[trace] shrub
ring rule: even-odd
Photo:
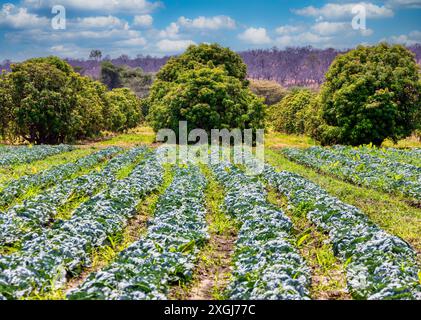
[[[119,88],[123,85],[122,84],[120,73],[121,73],[121,68],[117,66],[116,66],[109,61],[105,61],[101,63],[101,74],[100,76],[101,82],[107,86],[109,90],[111,90],[115,88]]]
[[[256,95],[265,99],[265,103],[270,106],[279,103],[287,93],[287,90],[281,86],[281,85],[274,81],[264,80],[250,80],[250,88],[252,92],[256,94]]]
[[[12,118],[13,106],[12,98],[10,94],[11,91],[9,79],[7,78],[5,73],[1,73],[0,76],[0,139],[6,140],[9,135]]]
[[[32,59],[20,64],[11,65],[12,72],[6,75],[6,81],[10,83],[9,92],[12,104],[12,114],[15,124],[13,128],[14,134],[34,143],[46,143],[51,144],[64,142],[69,134],[72,113],[74,93],[73,87],[76,76],[65,64],[57,63],[58,60],[54,58],[42,58],[38,59]]]
[[[401,45],[389,45],[384,43],[371,47],[358,46],[360,47],[336,58],[326,75],[326,81],[321,90],[322,117],[330,131],[335,133],[337,143],[356,145],[372,143],[379,146],[385,139],[390,138],[395,142],[410,135],[417,126],[419,121],[416,116],[420,109],[420,96],[419,69],[412,53]]]
[[[229,129],[233,128],[246,129],[259,129],[263,127],[264,113],[264,105],[261,99],[257,98],[248,88],[243,87],[243,83],[237,78],[230,76],[222,67],[216,68],[202,67],[198,66],[198,68],[186,71],[177,78],[175,82],[156,81],[152,88],[151,101],[151,107],[148,118],[155,131],[164,128],[172,129],[178,134],[179,121],[188,121],[188,129],[200,128],[206,130],[209,134],[211,129]]]
[[[141,102],[139,98],[130,90],[126,88],[122,88],[120,89],[115,89],[106,93],[107,109],[106,107],[105,118],[109,120],[107,120],[107,128],[111,131],[118,132],[122,132],[135,127],[140,123],[141,119]]]
[[[153,81],[152,75],[144,73],[141,68],[132,68],[125,66],[117,66],[108,61],[104,61],[101,65],[101,82],[105,84],[108,88],[110,90],[117,88],[128,88],[132,90],[140,98],[145,98],[148,94]]]
[[[197,65],[213,67],[221,67],[226,71],[228,76],[234,77],[240,80],[245,86],[249,84],[246,79],[247,73],[247,67],[240,56],[240,55],[227,48],[224,48],[217,44],[201,44],[197,46],[192,45],[181,56],[170,58],[168,62],[161,69],[157,74],[157,79],[162,81],[169,82],[176,81],[179,75],[187,71],[199,67]]]
[[[305,120],[306,116],[310,116],[312,111],[307,109],[310,107],[308,106],[313,106],[312,101],[315,97],[314,93],[307,89],[294,89],[287,94],[279,103],[270,107],[268,112],[269,116],[268,118],[274,130],[290,134],[305,134]],[[308,111],[310,114],[307,114]]]
[[[209,134],[211,129],[259,129],[264,127],[264,105],[261,99],[254,95],[248,87],[248,83],[246,79],[247,69],[240,56],[228,49],[215,44],[202,44],[198,46],[190,46],[184,54],[169,60],[165,66],[159,71],[152,87],[150,96],[142,105],[142,109],[150,111],[147,118],[155,131],[166,128],[173,129],[178,135],[179,121],[187,121],[189,130],[196,128],[205,129]]]
[[[76,77],[74,84],[74,94],[73,107],[70,120],[71,122],[70,126],[72,130],[68,139],[72,140],[88,138],[93,138],[99,135],[106,127],[104,114],[107,107],[108,107],[104,101],[107,89],[101,82],[93,81],[86,77]]]
[[[36,144],[54,144],[73,141],[79,139],[96,137],[104,130],[124,131],[135,126],[139,123],[141,113],[139,100],[134,93],[127,89],[119,89],[107,94],[107,88],[101,83],[79,75],[67,63],[56,57],[31,59],[11,66],[11,72],[0,76],[0,122],[1,126],[0,135],[4,138],[15,139],[23,139]],[[117,120],[118,116],[123,119]]]

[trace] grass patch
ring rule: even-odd
[[[142,126],[130,130],[126,133],[117,135],[103,141],[93,144],[99,146],[113,146],[128,147],[132,147],[138,145],[150,144],[154,143],[155,139],[155,134],[151,127]]]
[[[291,135],[277,132],[269,131],[265,136],[265,146],[269,148],[297,147],[302,148],[310,147],[311,146],[316,145],[316,142],[311,138],[307,136],[303,135]]]
[[[60,165],[75,161],[96,151],[96,148],[87,148],[83,149],[78,149],[68,152],[63,153],[45,158],[45,159],[36,161],[28,164],[22,164],[6,167],[0,167],[0,190],[2,189],[1,185],[5,185],[9,181],[16,179],[25,175],[30,175],[35,174],[48,169],[54,166]]]
[[[393,141],[389,139],[383,142],[382,147],[401,148],[421,148],[421,140],[417,139],[415,136],[412,136],[402,140],[395,144]]]
[[[279,151],[266,149],[266,161],[279,169],[294,172],[301,175],[317,184],[342,201],[357,207],[367,214],[372,221],[390,233],[400,237],[408,242],[420,253],[421,251],[421,223],[421,210],[406,203],[404,198],[351,184],[332,177],[323,175],[310,168],[295,163],[285,158]],[[420,254],[418,254],[418,259],[420,262]]]
[[[4,211],[16,205],[20,204],[25,200],[33,198],[42,192],[46,190],[55,186],[55,184],[50,184],[41,187],[35,186],[31,187],[21,196],[15,199],[9,203],[5,207],[1,207],[0,210]],[[76,178],[90,173],[94,171],[101,171],[106,164],[108,160],[106,160],[97,164],[93,167],[85,168],[73,174],[67,178],[62,181],[76,179]]]

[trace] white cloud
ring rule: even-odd
[[[82,48],[74,44],[61,44],[59,45],[52,46],[47,49],[47,50],[50,54],[57,55],[62,57],[71,58],[79,58],[83,56],[87,57],[88,56],[91,49],[86,48]],[[45,54],[45,48],[40,49],[42,50],[42,54]]]
[[[168,38],[175,39],[179,37],[179,26],[174,22],[172,22],[166,29],[162,30],[159,32],[159,36],[162,38]]]
[[[300,9],[291,10],[295,13],[302,16],[306,16],[315,17],[319,19],[338,19],[349,18],[355,16],[352,12],[353,8],[357,5],[361,5],[366,8],[367,18],[380,18],[393,17],[394,13],[392,9],[388,7],[384,6],[380,6],[367,2],[362,2],[358,3],[348,3],[344,4],[328,3],[322,7],[318,8],[311,6]]]
[[[49,20],[44,17],[40,17],[35,14],[29,13],[26,8],[19,8],[11,4],[4,4],[0,12],[0,26],[4,26],[16,29],[35,28],[45,26],[49,24]]]
[[[359,30],[361,35],[366,37],[370,36],[374,34],[374,31],[372,29],[366,28],[368,29]]]
[[[195,43],[194,41],[190,40],[173,40],[165,39],[163,40],[162,40],[157,43],[157,47],[161,52],[170,53],[175,53],[183,51],[189,47],[190,45],[194,45]]]
[[[350,30],[352,28],[350,23],[338,22],[329,22],[325,21],[323,22],[319,22],[312,26],[311,29],[317,33],[324,36],[337,34],[346,31]]]
[[[153,22],[153,17],[150,15],[137,15],[139,16],[135,16],[133,22],[134,26],[144,27],[148,27],[152,26]]]
[[[50,51],[55,52],[62,52],[66,50],[67,49],[63,46],[65,45],[56,45],[58,46],[54,46],[50,47]]]
[[[310,32],[305,32],[296,35],[290,36],[292,35],[287,35],[279,37],[276,40],[276,44],[284,47],[289,46],[291,46],[310,45],[308,44],[322,46],[328,42],[333,38],[323,36]]]
[[[220,15],[222,16],[207,17],[201,16],[194,19],[189,19],[181,16],[178,20],[179,25],[185,28],[192,29],[211,30],[228,29],[232,29],[236,28],[236,22],[231,17]]]
[[[114,16],[108,15],[110,16],[102,16],[92,17],[78,18],[70,23],[77,27],[85,29],[92,29],[94,28],[105,29],[120,28],[128,30],[129,27],[127,22],[118,18]]]
[[[147,42],[145,38],[141,37],[135,37],[137,38],[133,38],[125,40],[115,42],[115,45],[125,47],[135,47],[142,46],[146,45]]]
[[[141,37],[141,33],[137,31],[121,29],[103,30],[80,30],[61,32],[54,32],[49,30],[35,29],[29,29],[22,32],[18,32],[6,33],[5,36],[8,40],[12,40],[16,42],[21,42],[30,41],[34,43],[46,43],[50,45],[56,44],[61,44],[67,41],[84,41],[89,45],[93,45],[91,42],[85,40],[90,40],[94,43],[100,43],[102,42],[108,44],[112,42],[137,38]]]
[[[251,44],[258,45],[268,44],[271,43],[271,40],[267,33],[266,29],[264,28],[249,28],[246,30],[238,36],[240,40]]]
[[[283,35],[285,35],[293,33],[296,33],[302,31],[303,27],[302,26],[288,25],[284,25],[279,27],[275,30],[278,34]]]
[[[149,13],[158,8],[158,7],[162,7],[162,3],[158,1],[136,0],[65,0],[58,1],[56,0],[24,0],[23,3],[27,6],[37,8],[50,8],[57,4],[63,5],[66,8],[88,11],[95,11],[104,13],[112,13],[123,12],[137,14]]]
[[[421,31],[417,30],[415,30],[406,35],[404,35],[392,36],[386,39],[387,38],[385,38],[380,41],[387,41],[393,43],[407,45],[412,45],[421,43]]]
[[[421,0],[389,0],[386,2],[388,6],[395,7],[399,7],[416,8],[421,8]]]

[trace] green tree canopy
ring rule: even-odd
[[[379,146],[387,137],[395,141],[409,136],[418,125],[417,115],[420,109],[420,93],[419,68],[412,53],[402,46],[382,43],[376,46],[368,47],[361,46],[335,59],[326,75],[326,81],[322,87],[321,96],[322,117],[326,124],[326,128],[335,133],[327,135],[331,137],[336,136],[336,143],[350,144],[355,145],[373,143]]]
[[[105,118],[108,120],[107,126],[111,131],[118,132],[122,132],[129,129],[133,128],[137,126],[141,120],[142,116],[141,111],[141,102],[139,98],[130,90],[126,88],[122,88],[118,89],[114,89],[106,93],[106,99],[108,107],[106,110]]]
[[[5,73],[0,73],[0,139],[6,139],[12,124],[13,104],[11,93],[11,87],[10,82],[8,78]]]
[[[72,86],[75,79],[74,75],[69,75],[67,68],[58,68],[55,63],[57,60],[53,58],[31,59],[23,63],[10,66],[13,71],[6,76],[10,84],[10,94],[13,107],[12,110],[16,125],[14,127],[16,134],[31,142],[40,143],[53,143],[62,142],[69,131],[73,96]]]
[[[107,94],[107,88],[101,83],[79,75],[64,61],[55,57],[31,59],[19,64],[11,65],[11,72],[0,76],[0,121],[2,126],[0,134],[4,137],[21,138],[35,144],[54,144],[98,136],[102,130],[114,130],[119,131],[136,126],[139,122],[141,110],[139,99],[129,89],[123,89]],[[112,117],[114,116],[112,110],[124,116],[124,121],[117,127],[113,125]]]
[[[192,45],[181,55],[170,59],[162,69],[157,73],[157,79],[162,81],[171,82],[176,80],[178,76],[186,71],[203,66],[220,67],[224,68],[228,75],[239,79],[244,85],[248,85],[248,81],[246,80],[247,72],[247,67],[240,56],[228,48],[224,48],[217,44],[201,44],[199,45]]]
[[[286,96],[277,104],[270,107],[268,112],[269,116],[269,121],[272,125],[274,130],[290,134],[305,134],[305,121],[307,109],[316,95],[308,89],[295,88],[286,94]]]
[[[122,86],[121,73],[121,68],[117,66],[116,66],[109,61],[105,61],[101,63],[101,72],[100,79],[101,77],[101,82],[107,86],[109,90],[111,90],[115,88],[119,88]]]
[[[270,106],[278,103],[284,98],[288,91],[275,81],[263,80],[250,80],[250,88],[257,96],[265,98],[265,103]]]
[[[151,105],[148,118],[155,131],[164,128],[169,128],[178,133],[179,121],[188,121],[188,129],[200,128],[205,130],[209,133],[211,129],[230,129],[235,128],[244,129],[248,128],[259,129],[263,127],[264,111],[264,105],[261,99],[256,96],[247,88],[243,87],[243,83],[237,78],[230,76],[224,68],[202,67],[198,66],[180,74],[174,82],[168,82],[159,80],[154,83],[150,99]]]
[[[140,98],[145,98],[148,94],[153,81],[153,78],[151,74],[144,73],[144,71],[140,68],[132,68],[125,66],[117,66],[113,64],[109,61],[104,61],[101,65],[101,82],[105,84],[108,88],[110,90],[117,88],[128,88],[132,90]]]

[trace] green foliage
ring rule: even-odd
[[[197,69],[189,70],[179,75],[176,81],[170,82],[159,80],[154,83],[150,99],[151,105],[149,116],[150,125],[157,131],[162,128],[169,128],[178,133],[179,121],[188,121],[188,129],[200,128],[209,132],[213,128],[224,129],[237,128],[241,129],[250,128],[258,129],[263,127],[264,109],[263,102],[252,93],[248,88],[244,88],[241,81],[234,77],[229,76],[226,71],[221,68],[199,67]]]
[[[287,90],[281,86],[281,85],[274,81],[262,80],[250,80],[250,88],[257,96],[265,98],[265,103],[270,106],[279,103],[284,97],[287,93]]]
[[[103,115],[106,113],[107,107],[104,101],[106,92],[106,87],[102,84],[96,81],[95,82],[86,77],[79,77],[79,75],[74,83],[74,93],[75,91],[73,109],[71,114],[70,125],[71,130],[70,135],[71,139],[75,139],[92,138],[98,136],[102,130],[106,128],[105,122],[107,118]]]
[[[246,80],[247,72],[247,67],[244,63],[239,55],[228,48],[224,48],[217,44],[201,44],[197,46],[192,45],[188,48],[185,53],[177,57],[171,58],[161,70],[157,73],[157,79],[162,81],[169,82],[176,81],[180,74],[184,73],[185,71],[194,69],[198,67],[198,65],[207,66],[220,67],[224,68],[228,75],[236,78],[243,82],[244,85],[248,85],[248,81]]]
[[[419,124],[419,119],[416,115],[420,113],[420,94],[419,69],[412,53],[400,45],[390,45],[383,43],[376,46],[370,47],[359,46],[358,48],[336,58],[326,75],[326,81],[321,90],[322,117],[326,124],[326,135],[330,138],[335,137],[334,141],[322,141],[322,143],[338,143],[355,145],[372,143],[379,146],[385,139],[390,138],[395,142],[410,135]]]
[[[121,88],[119,89],[115,89],[106,93],[106,99],[108,106],[106,110],[105,118],[107,119],[107,126],[111,131],[116,132],[122,132],[135,127],[138,125],[141,119],[141,111],[140,100],[133,92],[126,88]]]
[[[135,92],[138,97],[142,98],[146,97],[149,93],[150,87],[152,85],[153,77],[149,74],[145,74],[141,68],[130,68],[126,66],[117,66],[108,61],[104,61],[101,65],[101,82],[105,84],[110,90],[117,88],[128,88]]]
[[[205,129],[209,134],[211,129],[229,129],[236,128],[243,129],[247,128],[256,129],[263,127],[264,111],[264,103],[250,91],[246,77],[246,67],[239,55],[216,44],[202,44],[198,46],[190,46],[185,53],[175,58],[170,59],[157,75],[157,79],[152,86],[149,98],[142,106],[142,110],[149,111],[148,120],[155,131],[164,128],[169,128],[178,133],[179,121],[187,121],[189,130],[196,128]]]
[[[81,76],[74,71],[71,66],[64,61],[56,57],[31,59],[11,66],[11,72],[0,76],[0,118],[1,126],[0,135],[10,140],[23,139],[34,144],[55,144],[98,136],[102,130],[114,130],[121,131],[133,127],[138,123],[140,115],[140,104],[135,95],[128,90],[118,91],[119,95],[125,95],[119,98],[117,94],[107,95],[107,88],[102,84]],[[124,118],[119,125],[110,127],[114,115],[109,109],[118,110],[118,115],[122,114]]]
[[[6,140],[9,128],[11,124],[12,114],[12,108],[13,104],[12,102],[12,98],[10,94],[10,82],[7,77],[5,73],[1,73],[0,76],[0,140],[2,139]]]
[[[112,63],[108,61],[104,61],[101,65],[101,82],[107,86],[109,90],[111,90],[115,88],[120,88],[122,84],[122,82],[120,78],[120,74],[121,70],[118,66],[113,65]]]
[[[27,61],[23,63],[11,66],[12,72],[6,75],[6,82],[10,83],[9,92],[12,104],[10,107],[15,124],[12,129],[14,134],[34,143],[50,144],[64,142],[65,138],[69,134],[74,95],[73,84],[76,79],[76,75],[69,72],[68,68],[57,67],[56,59],[52,58],[40,58]]]
[[[315,99],[315,94],[311,91],[307,89],[300,89],[296,88],[288,93],[278,104],[274,105],[269,108],[269,121],[272,125],[274,130],[290,134],[304,134],[306,131],[305,126],[306,122],[306,118],[310,118],[314,111],[312,110],[314,106],[313,100]],[[307,120],[308,123],[311,120]]]
[[[144,98],[148,96],[153,80],[153,76],[150,74],[144,73],[141,68],[136,68],[122,67],[120,76],[122,83],[122,87],[131,89],[139,98]]]

